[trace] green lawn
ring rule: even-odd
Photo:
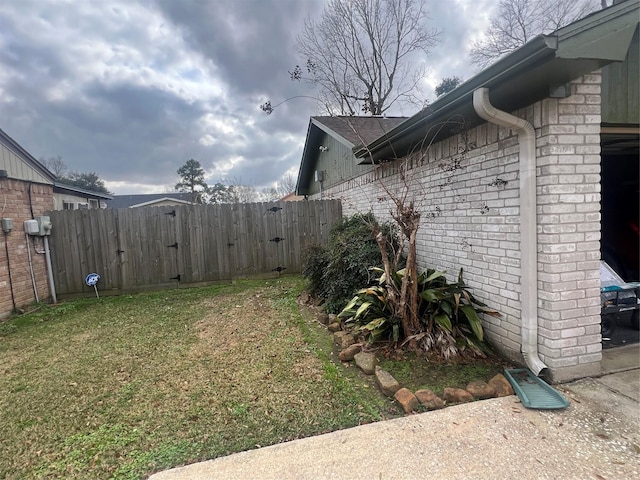
[[[300,277],[284,277],[273,281],[240,281],[232,284],[98,299],[90,298],[48,306],[0,325],[0,478],[140,478],[162,469],[395,416],[398,410],[350,368],[346,369],[330,360],[331,339],[311,318],[299,311],[296,300],[304,284]]]

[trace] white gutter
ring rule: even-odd
[[[538,354],[537,277],[536,166],[535,137],[535,131],[532,125],[525,120],[499,110],[492,106],[489,99],[489,89],[484,87],[476,89],[473,93],[473,105],[476,112],[480,117],[492,123],[510,128],[518,133],[519,147],[520,205],[520,220],[521,282],[521,318],[522,354],[527,365],[536,376],[548,373],[548,367],[543,363]]]

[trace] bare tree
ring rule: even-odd
[[[254,186],[250,185],[233,185],[231,188],[237,202],[245,203],[248,202],[255,202],[259,200],[259,195]]]
[[[306,20],[302,34],[298,39],[298,51],[306,60],[306,75],[299,65],[290,73],[293,80],[305,80],[318,87],[320,99],[329,109],[338,111],[344,115],[352,115],[363,112],[373,115],[381,115],[396,102],[414,99],[419,80],[424,76],[426,67],[423,63],[412,63],[412,57],[419,53],[425,53],[436,44],[438,32],[426,28],[426,0],[330,0],[318,21]]]
[[[499,58],[517,49],[539,34],[552,32],[598,9],[600,3],[606,6],[606,1],[590,0],[501,0],[483,39],[475,42],[470,51],[471,62],[481,68],[485,68]]]
[[[278,195],[278,197],[282,197],[291,193],[295,191],[296,185],[296,177],[288,172],[279,180],[275,188]]]
[[[60,155],[54,157],[44,158],[40,158],[40,162],[58,178],[64,178],[68,172],[68,168]]]

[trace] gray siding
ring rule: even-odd
[[[607,65],[602,70],[602,124],[640,124],[640,119],[639,109],[640,105],[640,91],[639,76],[640,72],[639,35],[637,28],[624,62]]]
[[[324,180],[322,185],[323,189],[330,188],[343,182],[366,173],[373,168],[369,165],[358,165],[351,149],[329,135],[324,133],[321,145],[329,149],[319,154],[316,170],[324,172]],[[319,186],[318,182],[312,181],[310,185],[310,195],[314,195],[319,193]]]
[[[42,175],[31,166],[12,150],[2,143],[0,141],[0,169],[6,170],[10,178],[46,184],[53,184],[49,179]]]

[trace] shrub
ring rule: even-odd
[[[346,217],[340,222],[332,227],[326,249],[316,245],[308,249],[305,253],[305,261],[302,274],[309,280],[308,292],[325,300],[324,308],[329,313],[338,313],[353,296],[357,289],[371,284],[373,280],[368,267],[375,266],[380,267],[382,263],[380,250],[373,235],[374,227],[380,227],[384,233],[394,239],[389,243],[391,249],[397,248],[398,243],[392,229],[389,224],[379,225],[373,214],[356,214],[350,217]]]
[[[304,248],[302,253],[303,263],[303,268],[302,273],[308,281],[307,286],[307,291],[312,295],[323,298],[325,297],[323,277],[329,261],[327,249],[317,244],[313,244]]]

